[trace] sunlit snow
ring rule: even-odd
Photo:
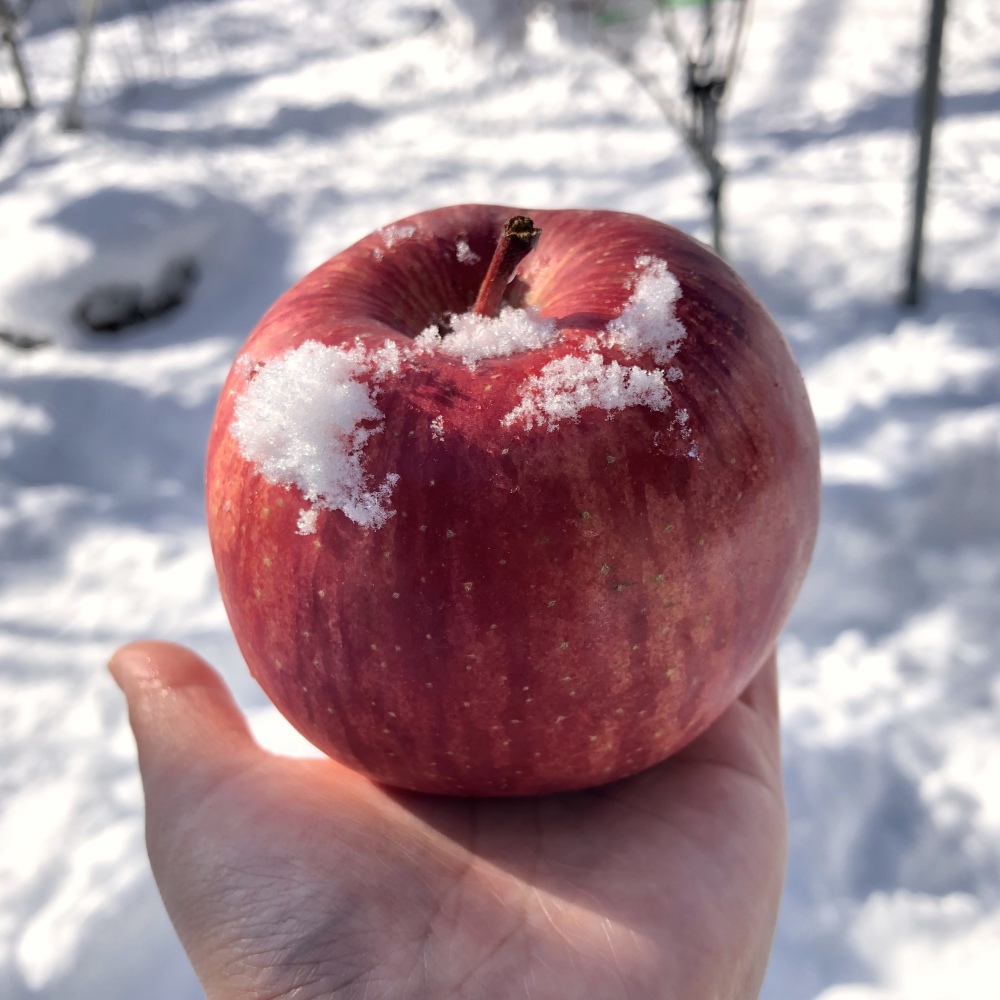
[[[115,646],[144,634],[187,642],[220,668],[263,743],[288,754],[309,752],[247,676],[219,600],[204,522],[204,452],[216,396],[247,335],[276,296],[329,256],[373,231],[386,257],[407,238],[392,222],[433,206],[482,201],[530,208],[605,207],[652,216],[708,239],[703,175],[648,95],[619,66],[559,29],[569,0],[557,0],[520,25],[526,5],[488,1],[208,0],[107,5],[96,28],[80,133],[59,128],[75,58],[75,4],[35,0],[20,34],[39,110],[0,143],[0,989],[3,1000],[198,1000],[202,995],[158,899],[143,848],[141,789],[123,703],[103,667]],[[775,315],[801,363],[820,421],[825,482],[817,558],[781,645],[784,754],[791,852],[781,919],[763,997],[772,1000],[995,1000],[1000,974],[1000,351],[998,338],[1000,6],[985,0],[949,5],[926,245],[927,301],[918,311],[899,307],[915,147],[913,131],[928,5],[894,0],[772,0],[755,4],[747,48],[724,107],[728,258]],[[102,285],[154,300],[171,261],[191,258],[200,270],[186,305],[115,335],[90,334],[73,319],[80,298]],[[300,513],[299,531],[314,529],[322,497],[342,494],[373,518],[388,513],[387,482],[359,479],[351,464],[353,419],[380,401],[372,394],[330,424],[341,440],[340,478],[309,479],[318,501]],[[619,388],[660,406],[684,368],[683,340],[659,384],[633,385],[624,369],[652,367],[641,355],[621,362]],[[527,386],[524,416],[545,425],[580,402],[550,387]],[[8,50],[0,46],[0,106],[18,103]],[[365,379],[391,378],[402,362],[388,346]],[[462,241],[444,250],[466,266],[483,265]],[[606,336],[642,338],[642,316],[622,313],[630,328]],[[661,272],[638,265],[631,294]],[[673,299],[664,277],[658,315],[669,318]],[[288,480],[311,475],[305,454]],[[598,391],[604,369],[579,383]],[[447,412],[430,433],[451,434]]]

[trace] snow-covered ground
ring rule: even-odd
[[[188,642],[220,667],[269,746],[303,749],[245,673],[217,595],[204,525],[202,459],[216,393],[243,339],[271,300],[310,267],[367,232],[420,208],[463,201],[610,207],[654,216],[707,236],[701,177],[651,102],[623,72],[589,49],[563,41],[546,15],[533,18],[523,51],[490,45],[503,26],[469,17],[484,3],[389,0],[194,0],[157,6],[154,18],[110,17],[99,25],[83,133],[67,135],[57,125],[74,51],[68,28],[31,33],[25,48],[42,111],[0,145],[0,332],[52,342],[29,351],[0,342],[0,995],[6,998],[192,1000],[202,995],[163,913],[143,851],[141,794],[123,704],[103,669],[111,650],[146,634]],[[728,108],[729,256],[779,318],[807,376],[824,442],[825,514],[814,567],[781,648],[792,861],[765,997],[773,1000],[996,1000],[1000,974],[1000,190],[1000,8],[987,0],[951,4],[926,260],[928,299],[918,312],[898,308],[925,8],[907,0],[757,0],[748,50]],[[201,275],[186,306],[115,337],[82,334],[71,317],[81,295],[112,282],[154,293],[171,263],[194,258]],[[0,53],[0,96],[13,97],[9,68]]]

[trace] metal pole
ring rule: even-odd
[[[926,56],[925,75],[919,103],[919,146],[913,205],[912,229],[906,271],[906,287],[903,298],[904,305],[917,306],[922,294],[921,268],[924,222],[927,206],[933,129],[937,117],[940,93],[939,84],[943,31],[946,13],[946,0],[931,0]]]
[[[83,0],[82,11],[78,29],[79,38],[74,76],[73,86],[63,119],[63,127],[68,131],[79,131],[82,127],[81,103],[84,79],[89,53],[92,30],[101,0]]]

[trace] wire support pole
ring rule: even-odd
[[[924,226],[927,207],[933,133],[940,102],[940,69],[944,26],[946,15],[946,0],[931,0],[926,51],[925,73],[919,101],[919,143],[913,201],[912,225],[906,267],[906,285],[903,297],[904,304],[913,308],[919,304],[923,292],[921,270],[924,240]]]

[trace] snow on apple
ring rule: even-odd
[[[621,346],[630,357],[649,351],[658,365],[665,364],[674,357],[687,332],[675,313],[675,304],[680,292],[679,282],[669,271],[667,262],[647,255],[640,255],[635,262],[638,273],[634,280],[634,290],[620,315],[610,322],[600,338],[604,344]]]
[[[594,352],[583,357],[568,355],[548,363],[538,375],[530,377],[520,389],[521,403],[502,418],[505,426],[521,424],[528,429],[544,426],[553,431],[562,420],[577,420],[581,412],[588,407],[606,410],[610,418],[613,411],[632,406],[644,406],[655,411],[666,411],[671,400],[664,373],[658,370],[648,371],[638,366],[624,367],[616,361],[608,361],[599,353]]]
[[[363,376],[374,371],[376,384],[389,374],[405,379],[400,363],[420,351],[441,352],[461,359],[473,371],[478,361],[542,349],[561,340],[554,318],[542,319],[536,307],[516,308],[505,304],[495,318],[468,311],[450,317],[447,331],[431,324],[414,340],[414,348],[401,350],[391,340],[369,355],[359,341],[352,349],[326,348],[312,340],[270,363],[239,400],[231,430],[243,454],[270,483],[298,486],[306,500],[322,509],[339,510],[356,523],[378,529],[393,513],[388,503],[398,476],[390,470],[376,487],[367,486],[362,456],[368,438],[381,429],[382,415],[375,403],[376,389],[370,389]],[[584,407],[595,407],[611,413],[632,405],[665,411],[672,399],[664,381],[682,377],[675,366],[666,372],[619,364],[590,349],[583,356],[571,350],[522,384],[519,404],[500,419],[503,426],[554,427],[562,420],[576,420]],[[659,365],[672,359],[686,334],[673,309],[680,287],[664,261],[642,255],[636,259],[632,296],[599,337],[601,344],[622,347],[629,358],[648,352]],[[396,225],[379,230],[386,248],[415,235],[415,226]],[[306,509],[300,518],[299,533],[314,532],[317,512]],[[443,414],[432,420],[432,435],[439,440],[443,437]]]
[[[521,309],[505,306],[496,317],[485,317],[470,311],[450,317],[450,330],[443,332],[439,326],[431,325],[416,338],[416,346],[428,351],[439,351],[459,358],[467,365],[474,369],[477,362],[484,359],[506,357],[524,350],[537,350],[557,341],[558,333],[554,320],[541,318],[536,308]]]
[[[379,231],[382,241],[382,246],[373,247],[372,254],[375,259],[381,259],[385,251],[391,248],[399,242],[411,238],[416,232],[415,227],[411,225],[395,224],[384,227]]]
[[[377,487],[369,488],[362,464],[362,452],[367,439],[381,430],[382,416],[375,404],[377,382],[399,368],[399,350],[390,342],[371,355],[358,346],[350,350],[309,341],[259,369],[242,396],[237,399],[231,431],[245,458],[254,463],[269,482],[284,486],[295,485],[315,509],[303,511],[297,530],[305,535],[315,530],[316,508],[342,511],[356,523],[377,529],[392,514],[387,504],[397,476],[388,472]],[[362,373],[373,379],[371,387],[362,379]]]
[[[461,263],[470,264],[475,264],[481,259],[469,246],[467,241],[463,239],[459,239],[456,244],[456,257]]]

